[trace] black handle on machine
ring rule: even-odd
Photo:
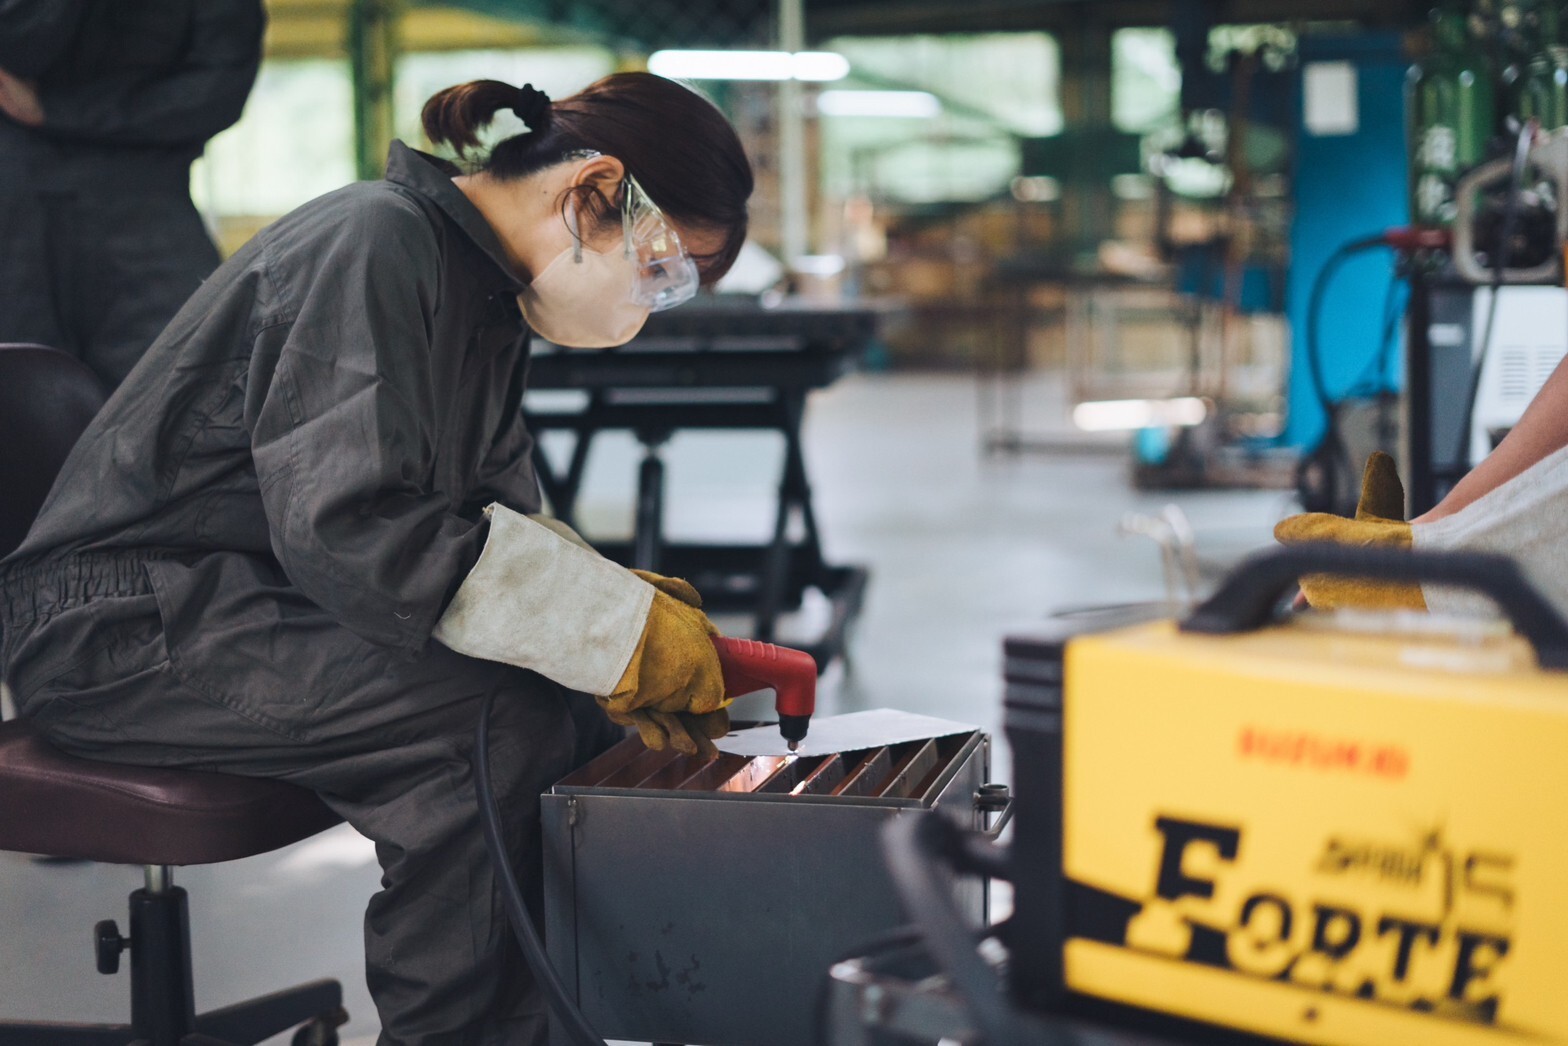
[[[1180,625],[1181,631],[1222,635],[1256,630],[1268,624],[1280,599],[1306,574],[1324,573],[1397,582],[1434,583],[1476,591],[1496,601],[1516,631],[1532,644],[1541,668],[1568,670],[1568,626],[1550,603],[1528,582],[1515,562],[1506,556],[1474,552],[1433,552],[1347,546],[1329,543],[1311,543],[1266,551],[1246,559],[1208,600],[1194,609]]]

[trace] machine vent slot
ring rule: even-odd
[[[1563,358],[1562,348],[1558,346],[1542,346],[1537,348],[1534,357],[1534,368],[1533,381],[1530,394],[1532,399],[1535,395],[1546,382]]]
[[[1506,399],[1514,400],[1527,399],[1533,396],[1531,354],[1524,347],[1510,347],[1503,352],[1499,361],[1501,395]]]
[[[807,795],[858,798],[920,799],[940,780],[948,767],[962,758],[969,733],[817,756],[742,756],[723,754],[711,761],[672,752],[649,752],[635,737],[625,740],[562,780],[558,787],[631,789],[670,792],[717,792],[735,794]]]

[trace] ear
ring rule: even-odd
[[[625,167],[620,160],[612,156],[598,156],[587,161],[576,170],[571,182],[571,188],[576,189],[583,187],[594,189],[595,193],[595,206],[607,206],[607,210],[618,206],[618,195],[626,174]]]

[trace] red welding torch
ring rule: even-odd
[[[754,640],[724,637],[713,637],[721,665],[726,697],[734,697],[765,689],[774,689],[780,732],[794,752],[807,734],[810,718],[814,711],[818,670],[814,658],[806,652]]]

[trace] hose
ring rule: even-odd
[[[1309,295],[1306,318],[1306,359],[1313,393],[1325,416],[1325,432],[1317,447],[1302,460],[1297,469],[1296,485],[1304,507],[1309,511],[1342,511],[1337,468],[1342,464],[1347,472],[1354,472],[1355,463],[1351,462],[1339,429],[1338,404],[1330,395],[1324,370],[1320,340],[1321,313],[1329,284],[1342,266],[1353,257],[1368,250],[1388,245],[1382,233],[1348,241],[1334,250],[1315,276]],[[1316,467],[1321,473],[1321,481],[1316,490],[1309,478]],[[1377,357],[1381,358],[1384,346],[1378,345]]]
[[[1329,394],[1323,364],[1319,334],[1322,306],[1330,282],[1341,266],[1351,258],[1368,250],[1388,245],[1381,233],[1355,239],[1342,244],[1334,250],[1316,275],[1310,291],[1306,322],[1307,358],[1309,373],[1314,393],[1321,408],[1331,417],[1336,403]],[[1377,352],[1381,357],[1382,349],[1381,344]]]
[[[1404,311],[1399,300],[1399,292],[1403,284],[1397,269],[1391,270],[1382,308],[1382,322],[1378,352],[1369,360],[1366,368],[1345,393],[1345,397],[1375,396],[1398,391],[1388,387],[1383,377],[1387,370],[1399,323],[1403,316]]]
[[[503,840],[500,812],[490,775],[489,746],[490,719],[494,694],[493,690],[483,700],[477,727],[473,761],[479,810],[484,837],[495,873],[501,881],[503,899],[510,922],[527,963],[544,990],[551,1010],[574,1046],[606,1046],[605,1040],[597,1034],[573,1001],[551,962],[530,916]]]

